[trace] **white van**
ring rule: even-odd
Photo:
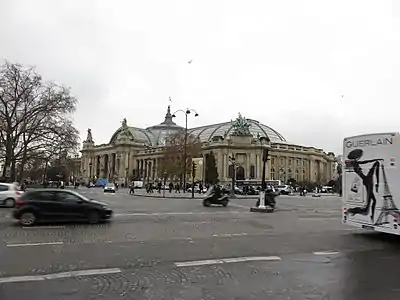
[[[343,195],[343,223],[353,226],[361,228],[395,234],[400,234],[400,185],[398,184],[400,180],[400,170],[397,166],[397,162],[400,161],[400,137],[399,133],[378,133],[355,136],[344,139],[343,152],[344,166],[342,179]]]

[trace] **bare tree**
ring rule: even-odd
[[[10,177],[14,181],[16,173],[16,164],[19,164],[19,173],[22,174],[25,166],[29,160],[44,156],[48,153],[53,156],[56,148],[75,149],[78,144],[78,132],[68,117],[75,111],[77,100],[70,93],[69,89],[51,82],[43,82],[42,77],[36,73],[34,68],[26,68],[21,65],[6,62],[4,65],[0,66],[0,144],[3,145],[5,161],[2,177]]]
[[[185,132],[179,132],[169,136],[166,140],[162,161],[162,165],[160,169],[163,173],[165,171],[169,179],[177,178],[181,179],[184,169],[185,138]],[[186,150],[186,175],[191,173],[191,162],[192,158],[200,157],[201,149],[201,141],[190,135],[187,137]]]

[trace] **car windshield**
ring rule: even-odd
[[[105,186],[108,187],[114,187],[114,184],[113,183],[109,183]]]

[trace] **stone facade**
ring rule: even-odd
[[[235,156],[236,168],[236,180],[260,182],[262,174],[262,152],[265,147],[269,149],[269,160],[267,165],[266,180],[280,180],[284,182],[292,178],[299,182],[314,182],[323,184],[334,178],[336,170],[335,156],[332,152],[326,153],[321,149],[290,144],[275,130],[254,120],[245,119],[240,116],[235,122],[229,122],[188,129],[188,134],[199,138],[202,143],[202,154],[203,160],[207,160],[207,155],[212,151],[215,157],[220,181],[224,183],[230,182],[233,172],[229,157]],[[168,135],[183,129],[173,122],[169,106],[163,123],[144,129],[128,126],[126,118],[122,121],[122,125],[114,134],[108,144],[95,145],[90,128],[87,137],[83,144],[81,163],[81,176],[83,180],[103,178],[125,184],[134,178],[144,180],[158,180],[163,173],[159,166],[162,158],[165,139]]]

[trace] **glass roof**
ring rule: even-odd
[[[128,127],[129,131],[132,135],[134,141],[142,142],[155,147],[164,145],[167,136],[183,129],[183,128],[174,123],[168,124],[162,123],[162,124],[144,129],[133,127]],[[200,139],[203,142],[210,141],[213,137],[218,136],[226,137],[230,134],[233,128],[231,122],[224,122],[226,123],[213,124],[211,125],[188,129],[188,134]],[[249,129],[253,137],[264,137],[269,138],[271,142],[286,142],[286,140],[283,136],[273,129],[252,119],[247,119],[251,125]],[[117,138],[122,129],[122,127],[115,132],[110,141],[112,144]]]
[[[230,121],[225,123],[213,124],[211,125],[188,129],[188,133],[197,137],[202,141],[207,141],[211,140],[215,136],[220,136],[224,137],[230,134],[232,130],[232,125]],[[248,120],[251,125],[249,129],[253,137],[267,137],[273,142],[286,142],[286,140],[283,136],[273,129],[269,127],[254,120],[248,119]]]

